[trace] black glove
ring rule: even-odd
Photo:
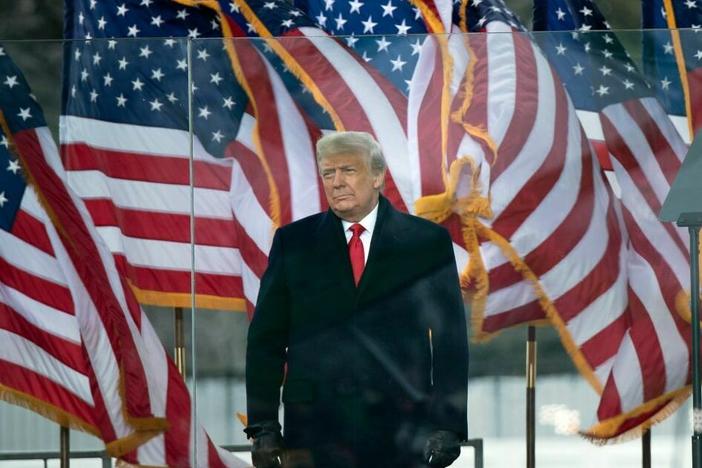
[[[460,442],[457,434],[449,431],[439,430],[430,434],[426,441],[423,452],[424,462],[431,467],[445,467],[451,465],[457,459],[460,454]]]
[[[243,430],[247,434],[247,438],[254,438],[252,449],[252,461],[255,468],[281,468],[284,446],[279,423],[272,421],[267,421],[262,423],[250,425]]]

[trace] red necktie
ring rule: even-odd
[[[363,226],[357,223],[348,228],[352,231],[352,236],[348,244],[348,249],[352,267],[355,284],[358,286],[363,272],[365,261],[364,249],[363,244],[360,238],[361,233],[365,230]]]

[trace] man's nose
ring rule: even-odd
[[[341,171],[337,171],[334,173],[334,177],[332,181],[334,186],[337,187],[342,186],[344,183],[343,175]]]

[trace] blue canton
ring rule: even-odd
[[[98,2],[94,0],[75,0],[66,4],[65,38],[77,40],[67,43],[64,60],[63,114],[78,116],[113,122],[188,130],[188,38],[191,46],[193,105],[193,125],[195,133],[208,152],[214,156],[222,156],[227,145],[235,139],[247,101],[246,95],[237,82],[221,38],[220,25],[215,13],[205,8],[189,8],[167,0],[126,0],[122,2]]]

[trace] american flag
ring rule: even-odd
[[[85,206],[65,183],[66,175],[39,105],[35,102],[21,73],[0,48],[0,74],[10,83],[0,89],[1,131],[0,160],[7,169],[0,173],[0,237],[1,276],[0,329],[4,344],[0,356],[2,395],[12,402],[22,404],[62,424],[90,432],[103,440],[109,454],[133,463],[176,466],[244,466],[230,454],[215,447],[202,428],[191,421],[190,398],[185,384],[170,360],[94,227]]]
[[[71,185],[86,203],[96,225],[142,303],[167,306],[190,306],[191,268],[195,268],[195,289],[198,307],[244,310],[245,283],[257,280],[242,260],[239,248],[243,241],[257,240],[243,219],[234,217],[230,201],[230,188],[238,170],[232,158],[225,159],[241,128],[252,126],[246,112],[247,98],[234,76],[220,39],[191,42],[190,58],[187,39],[221,37],[220,26],[215,15],[168,1],[127,1],[120,3],[66,0],[65,35],[68,41],[65,49],[63,104],[60,133],[62,157]],[[192,63],[193,163],[193,195],[190,190],[190,139],[188,131],[188,62]],[[194,266],[191,261],[190,220],[194,223]]]
[[[536,30],[573,31],[537,35],[539,42],[562,78],[589,134],[603,139],[620,193],[622,218],[629,240],[625,274],[628,290],[626,309],[621,311],[629,324],[625,334],[611,334],[611,351],[616,349],[616,354],[608,353],[610,372],[606,378],[598,412],[598,423],[586,432],[591,436],[604,439],[635,435],[669,413],[688,394],[689,346],[688,326],[677,313],[676,301],[689,286],[689,263],[684,231],[658,221],[657,216],[687,149],[684,143],[646,80],[639,72],[615,34],[610,31],[603,16],[592,2],[579,0],[549,0],[536,2],[534,21]]]
[[[673,0],[669,1],[670,15],[665,0],[642,0],[642,28],[644,28],[642,50],[643,71],[650,80],[657,97],[687,143],[691,143],[690,124],[695,133],[699,130],[702,122],[702,51],[702,38],[699,34],[702,27],[702,3],[697,0]],[[670,31],[676,27],[679,31]],[[684,73],[681,77],[681,67]],[[686,87],[689,94],[686,96]]]
[[[475,236],[476,247],[464,279],[469,280],[473,295],[474,323],[482,335],[489,335],[509,326],[547,319],[556,327],[575,364],[592,384],[597,386],[604,369],[594,364],[591,354],[606,346],[608,337],[595,323],[616,323],[621,309],[616,306],[625,295],[621,267],[624,247],[611,198],[569,98],[555,72],[514,15],[499,1],[473,1],[460,15],[463,29],[488,32],[466,36],[471,58],[474,62],[455,103],[453,115],[459,110],[460,124],[468,126],[474,144],[450,155],[449,167],[467,155],[471,158],[472,184],[463,185],[469,221],[467,233]],[[481,208],[480,199],[487,200],[490,209],[470,218],[472,211]],[[488,134],[480,140],[481,129]]]

